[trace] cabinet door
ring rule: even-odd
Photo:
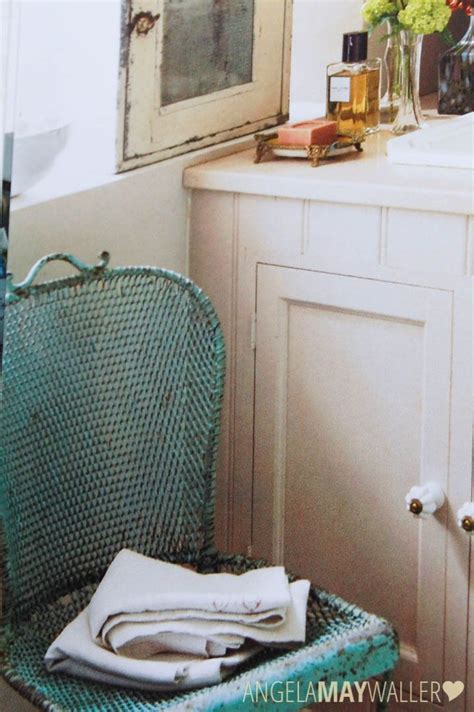
[[[259,264],[257,284],[257,330],[253,524],[253,553],[283,564],[295,572],[393,622],[401,638],[402,662],[398,672],[403,680],[415,686],[420,680],[443,682],[446,567],[448,507],[422,519],[407,513],[404,497],[413,485],[432,480],[448,489],[453,298],[451,292]],[[450,621],[461,615],[465,627],[466,610],[450,611]],[[455,583],[466,591],[468,574]],[[463,664],[456,672],[464,680]]]

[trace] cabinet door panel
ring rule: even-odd
[[[425,519],[415,518],[406,511],[404,497],[412,485],[432,480],[447,489],[449,458],[449,428],[452,333],[452,294],[442,291],[263,265],[258,265],[253,534],[253,553],[273,559],[324,587],[392,621],[400,634],[402,650],[401,678],[416,685],[419,680],[443,681],[447,508]]]

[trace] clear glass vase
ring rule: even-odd
[[[461,115],[474,111],[474,16],[471,16],[469,28],[458,44],[451,48],[441,57],[439,65],[439,93],[438,110],[440,114],[456,114]]]
[[[385,50],[383,63],[385,76],[386,89],[380,104],[383,120],[388,123],[392,123],[394,121],[399,104],[400,96],[400,87],[399,83],[400,71],[400,57],[401,57],[399,36],[393,32],[393,27],[387,19],[387,40]]]
[[[420,81],[420,67],[423,36],[403,29],[399,34],[400,47],[399,90],[400,96],[398,109],[392,129],[393,133],[399,135],[418,129],[423,125],[423,116],[421,108],[419,91]]]

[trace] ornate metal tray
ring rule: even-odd
[[[312,167],[318,167],[321,160],[336,158],[349,152],[355,149],[358,153],[363,151],[362,144],[365,139],[364,134],[353,137],[339,135],[336,141],[328,145],[310,145],[306,146],[286,144],[282,144],[278,142],[278,133],[273,133],[269,134],[257,133],[254,137],[257,143],[256,150],[255,163],[258,163],[266,156],[270,157],[279,156],[291,158],[305,158],[310,162]]]

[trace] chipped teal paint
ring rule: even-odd
[[[55,261],[63,261],[69,263],[85,275],[97,276],[105,269],[110,259],[110,254],[105,251],[101,253],[99,262],[95,265],[88,265],[74,256],[64,253],[54,253],[47,255],[39,260],[31,269],[24,280],[14,285],[11,274],[7,274],[6,283],[6,303],[11,304],[18,301],[22,297],[27,296],[35,278],[44,266],[50,262]]]
[[[307,615],[307,645],[291,651],[266,651],[220,686],[176,695],[147,693],[95,685],[44,672],[43,659],[46,648],[63,627],[87,604],[98,582],[117,551],[125,545],[142,553],[179,562],[192,562],[202,570],[240,573],[265,562],[218,554],[213,547],[215,465],[224,374],[224,344],[217,317],[211,303],[192,282],[179,275],[159,269],[134,267],[107,269],[107,255],[91,267],[68,255],[50,255],[36,264],[23,282],[15,286],[10,279],[6,326],[2,416],[4,472],[2,498],[6,538],[9,598],[2,673],[12,686],[42,710],[53,712],[240,712],[258,709],[292,710],[304,706],[298,703],[256,705],[243,697],[248,684],[290,680],[313,683],[325,677],[339,682],[361,680],[390,671],[398,661],[398,641],[390,624],[315,587],[311,589]],[[54,259],[64,259],[80,271],[72,277],[38,285],[32,283],[41,268]]]

